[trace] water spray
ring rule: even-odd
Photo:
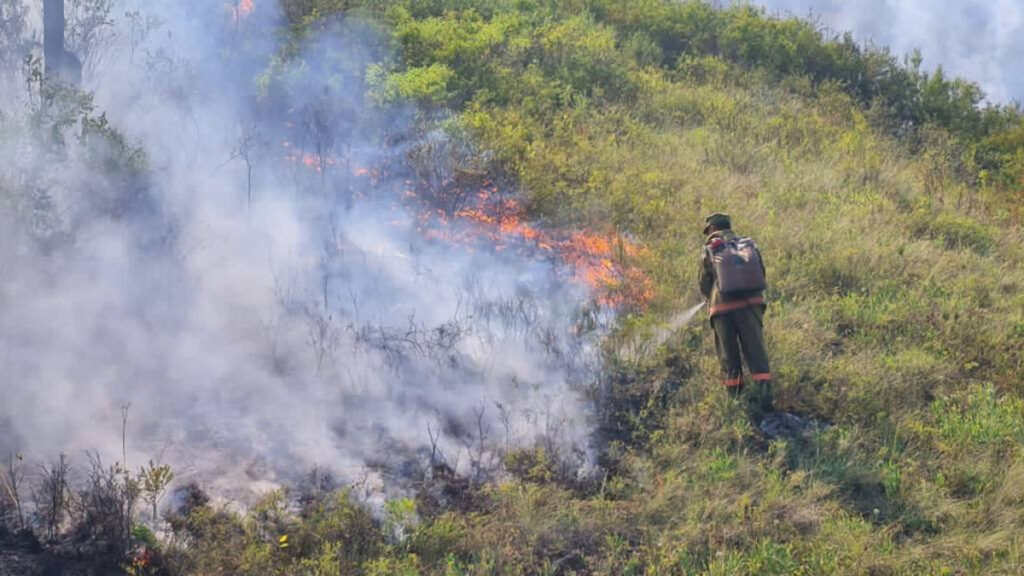
[[[676,330],[689,323],[693,318],[707,303],[706,301],[702,301],[685,311],[677,315],[669,322],[668,327],[670,331]]]
[[[644,333],[634,333],[628,345],[624,348],[622,353],[627,356],[643,355],[661,346],[678,330],[689,323],[708,302],[702,301],[673,316],[667,323],[659,325]]]

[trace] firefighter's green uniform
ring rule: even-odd
[[[751,379],[762,384],[759,393],[762,408],[771,409],[771,394],[770,385],[772,377],[763,334],[763,320],[766,304],[761,291],[735,295],[725,295],[720,293],[709,257],[709,250],[703,249],[699,274],[700,291],[708,300],[710,319],[715,335],[717,355],[720,363],[724,385],[737,394],[742,386],[742,359],[746,360]],[[738,237],[730,229],[731,225],[727,215],[716,214],[707,218],[706,234],[712,226],[716,229],[707,236],[705,247],[718,239],[729,240]]]

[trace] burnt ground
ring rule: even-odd
[[[116,567],[102,565],[75,550],[73,546],[63,543],[45,546],[29,531],[11,532],[0,526],[0,576],[124,576],[125,572]]]

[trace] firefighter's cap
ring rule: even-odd
[[[709,232],[711,227],[722,230],[731,228],[731,219],[728,214],[720,213],[714,213],[705,218],[705,225],[703,232],[706,236]]]

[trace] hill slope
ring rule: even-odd
[[[283,0],[294,44],[341,18],[366,18],[387,32],[397,55],[369,73],[378,106],[417,101],[424,131],[441,128],[474,151],[467,164],[523,191],[531,218],[551,226],[588,228],[621,238],[616,256],[622,266],[643,271],[611,288],[627,296],[619,325],[605,343],[606,369],[599,392],[603,475],[588,483],[566,478],[542,448],[507,455],[508,482],[475,488],[440,472],[414,500],[395,500],[378,519],[343,492],[305,500],[299,514],[284,494],[275,493],[245,516],[202,502],[171,521],[181,539],[157,545],[161,562],[184,573],[321,574],[1015,574],[1024,569],[1024,394],[1020,377],[1024,346],[1024,118],[1018,108],[985,106],[975,85],[919,69],[845,38],[829,38],[804,21],[771,19],[751,7],[719,8],[703,2],[495,0]],[[731,213],[738,231],[756,237],[767,261],[770,286],[767,331],[781,407],[831,424],[806,438],[766,441],[753,429],[742,406],[721,389],[705,322],[682,326],[663,346],[650,338],[670,317],[697,302],[696,271],[702,217],[717,210]],[[270,67],[261,83],[283,82]],[[285,45],[281,59],[301,57]]]

